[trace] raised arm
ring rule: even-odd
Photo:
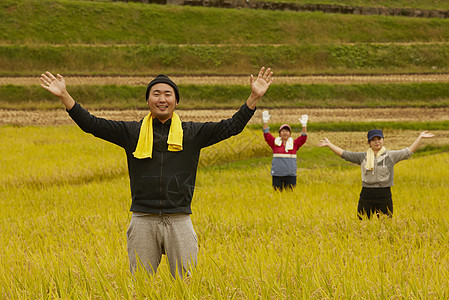
[[[255,109],[257,104],[260,99],[266,92],[273,81],[273,73],[270,68],[265,70],[265,67],[262,67],[259,72],[258,76],[255,80],[252,74],[250,78],[251,93],[249,97],[246,102],[248,107],[253,110]]]
[[[413,153],[417,150],[423,138],[430,138],[434,137],[434,134],[426,131],[423,131],[418,137],[409,147],[410,151]]]
[[[321,139],[318,145],[320,147],[327,147],[331,149],[334,153],[341,157],[344,151],[344,150],[337,146],[336,146],[330,142],[327,138],[324,138],[322,141]]]
[[[41,74],[40,81],[42,81],[41,86],[53,94],[58,97],[65,106],[68,111],[75,105],[75,101],[67,91],[65,81],[63,77],[58,73],[56,77],[48,71],[44,74]]]
[[[42,74],[40,79],[42,83],[41,86],[59,98],[66,108],[70,116],[79,127],[85,132],[90,133],[97,137],[105,140],[125,148],[132,132],[136,131],[138,126],[138,122],[124,122],[105,119],[97,117],[93,115],[76,103],[69,93],[67,92],[64,78],[60,75],[55,76],[49,72],[44,73],[46,74]],[[135,144],[132,149],[135,150]]]

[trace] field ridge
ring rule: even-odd
[[[342,75],[334,74],[320,74],[296,76],[275,76],[275,84],[349,84],[370,83],[374,84],[383,83],[407,83],[430,82],[449,82],[449,73],[416,73],[414,74],[346,74]],[[138,85],[146,85],[152,77],[148,76],[119,75],[115,76],[105,75],[87,75],[64,76],[67,82],[71,85],[102,85],[106,84],[127,85],[135,86]],[[247,85],[249,76],[241,75],[240,76],[224,75],[197,76],[193,75],[189,76],[169,76],[178,84],[186,84],[205,85],[212,84],[229,85],[233,84],[240,85]],[[6,85],[10,84],[19,85],[33,85],[40,84],[38,75],[34,76],[0,76],[0,85]]]
[[[449,121],[449,107],[441,108],[334,108],[330,109],[320,108],[270,108],[269,111],[272,116],[271,123],[281,123],[299,124],[298,117],[303,114],[308,114],[310,119],[311,124],[315,122],[362,122],[406,122],[412,120],[415,122],[445,122]],[[10,125],[23,126],[48,126],[71,125],[73,122],[61,105],[61,109],[45,110],[10,110],[0,109],[0,126]],[[183,121],[203,122],[210,121],[219,121],[222,119],[229,118],[238,109],[196,109],[192,110],[182,109],[182,104],[177,111]],[[115,120],[133,121],[143,119],[148,112],[144,103],[142,103],[142,109],[124,110],[99,110],[95,109],[89,110],[92,114],[102,117]],[[261,115],[264,108],[259,108],[253,117],[250,121],[248,125],[261,124]],[[55,98],[55,102],[59,101]]]

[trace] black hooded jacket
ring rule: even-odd
[[[219,142],[232,136],[239,134],[244,128],[253,115],[255,110],[251,110],[245,103],[230,119],[226,119],[219,122],[182,122],[183,134],[183,151],[173,152],[167,150],[168,146],[167,142],[171,119],[162,124],[158,119],[153,119],[153,153],[152,158],[138,159],[133,156],[138,140],[142,121],[114,121],[96,117],[76,103],[74,107],[68,111],[70,116],[82,130],[86,132],[124,148],[127,156],[128,167],[132,200],[131,211],[158,214],[184,213],[191,214],[191,203],[194,191],[198,163],[201,149]]]

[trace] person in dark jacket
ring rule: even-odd
[[[174,111],[180,100],[178,86],[166,75],[160,74],[147,85],[146,98],[150,113],[142,120],[129,122],[108,120],[92,115],[73,99],[67,91],[64,78],[59,73],[55,76],[49,72],[41,75],[41,86],[59,98],[65,106],[69,115],[82,130],[124,148],[127,158],[132,200],[131,208],[132,216],[127,233],[127,246],[131,272],[134,273],[139,266],[143,266],[149,273],[155,273],[161,261],[162,254],[166,254],[173,277],[177,274],[182,278],[190,275],[190,269],[196,265],[198,249],[197,239],[190,217],[198,163],[201,149],[240,133],[254,114],[258,102],[265,93],[273,81],[273,74],[270,69],[261,68],[256,79],[251,74],[250,81],[251,93],[248,99],[232,117],[218,122],[182,122]]]

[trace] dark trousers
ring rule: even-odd
[[[364,215],[370,218],[374,215],[384,214],[392,218],[393,210],[392,196],[390,187],[382,188],[369,188],[363,187],[360,195],[357,212],[360,220],[362,220]]]
[[[272,176],[272,184],[275,190],[283,191],[284,190],[292,190],[296,185],[296,176]]]

